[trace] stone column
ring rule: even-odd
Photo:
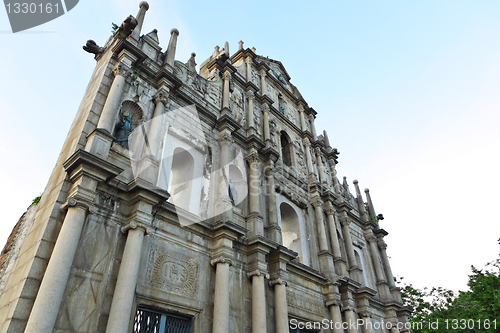
[[[252,59],[251,57],[247,57],[246,59],[245,57],[246,69],[246,78],[247,82],[251,82],[252,80]]]
[[[323,219],[323,207],[322,209],[323,204],[320,199],[315,202],[313,202],[313,205],[315,209],[317,224],[318,229],[319,245],[320,251],[328,251],[328,246],[326,236],[326,232]]]
[[[329,166],[331,171],[332,181],[332,183],[334,187],[334,192],[339,195],[341,194],[340,186],[341,186],[337,177],[337,175],[335,165],[336,163],[334,159],[332,158],[331,157],[328,161]]]
[[[386,252],[387,246],[387,244],[382,240],[384,239],[379,238],[377,244],[380,251],[380,255],[384,268],[387,280],[387,282],[389,285],[390,289],[392,289],[396,287],[394,280],[388,257]]]
[[[216,267],[215,287],[214,298],[213,333],[229,333],[229,267],[233,264],[232,260],[221,256],[221,257],[211,260],[211,265]]]
[[[260,193],[259,158],[257,152],[252,152],[247,158],[250,165],[249,176],[249,210],[250,214],[255,213],[260,215],[260,201],[259,203]]]
[[[52,332],[56,320],[71,268],[79,242],[88,207],[87,205],[70,197],[68,203],[69,207],[60,231],[43,278],[26,326],[25,332],[36,333],[41,333]]]
[[[259,270],[256,270],[248,273],[248,277],[252,279],[252,333],[258,333],[267,332],[266,313],[265,285],[265,278],[269,279],[269,275]]]
[[[267,140],[270,140],[270,136],[269,117],[269,106],[267,103],[262,105],[263,114],[264,132],[264,141],[267,142]]]
[[[347,333],[358,333],[357,325],[356,314],[354,310],[354,308],[349,307],[344,310],[344,313],[347,324]]]
[[[372,235],[366,237],[367,242],[368,241],[370,248],[375,271],[376,275],[377,283],[382,281],[385,282],[385,280],[380,263],[378,256],[378,250],[375,237]]]
[[[336,333],[344,333],[344,330],[341,325],[343,324],[342,316],[341,315],[340,306],[339,302],[335,301],[333,302],[327,302],[327,304],[326,304],[329,309],[332,320],[334,324],[333,327],[333,332]]]
[[[307,129],[307,126],[305,120],[304,109],[303,105],[300,104],[298,107],[299,115],[300,117],[301,129],[304,133]]]
[[[310,149],[310,144],[309,139],[305,138],[304,140],[303,138],[304,149],[306,153],[306,159],[308,170],[308,175],[309,181],[310,183],[314,183],[315,179],[314,174],[314,169],[311,156]]]
[[[274,285],[275,297],[275,306],[276,328],[276,333],[289,333],[288,313],[287,306],[287,301],[286,290],[287,282],[280,278],[269,281],[270,286],[273,287]]]
[[[139,5],[139,11],[136,17],[137,23],[137,25],[133,31],[131,35],[131,37],[135,39],[135,40],[139,40],[140,33],[141,31],[145,16],[146,12],[149,8],[149,4],[145,1],[141,1]]]
[[[313,138],[313,142],[316,142],[318,140],[317,138],[314,122],[315,119],[313,115],[311,114],[309,115],[309,119],[310,121],[312,134]]]
[[[128,233],[118,275],[117,281],[113,296],[106,332],[127,332],[132,311],[133,303],[137,281],[138,272],[139,268],[142,251],[143,238],[147,227],[136,222],[132,222],[126,226],[122,227],[122,232]]]
[[[278,220],[276,200],[274,180],[274,163],[271,159],[266,167],[267,185],[267,193],[268,209],[268,213],[269,225],[273,231],[271,231],[271,239],[277,243],[282,244],[281,230],[279,226]]]
[[[265,69],[261,69],[259,72],[260,78],[261,91],[261,95],[263,96],[267,94],[266,79],[266,71]]]
[[[221,149],[220,166],[219,197],[217,204],[218,210],[217,209],[218,214],[225,214],[230,211],[232,212],[232,204],[229,195],[228,191],[229,185],[229,148],[232,142],[232,139],[228,133],[222,133],[220,141]]]
[[[254,108],[253,106],[254,92],[250,90],[248,91],[247,91],[246,95],[248,103],[247,116],[247,129],[254,127]]]
[[[177,39],[179,32],[178,30],[174,28],[170,31],[171,35],[168,47],[166,53],[164,63],[169,65],[172,67],[174,67],[176,49]]]
[[[344,214],[341,218],[341,222],[345,243],[346,249],[349,265],[349,269],[358,269],[357,264],[352,243],[352,239],[351,237],[349,224],[351,223],[349,219],[346,215],[346,213],[344,213]],[[352,278],[356,279],[359,277],[353,277]]]
[[[112,84],[110,89],[99,120],[97,126],[98,129],[102,129],[106,131],[110,134],[112,134],[115,126],[116,119],[118,115],[119,106],[125,83],[125,79],[127,72],[128,74],[129,68],[125,65],[120,63],[113,68],[113,72],[115,76]]]
[[[334,257],[334,262],[336,273],[341,276],[348,276],[348,273],[345,261],[342,256],[339,239],[338,240],[335,218],[335,212],[333,206],[331,202],[327,202],[326,211],[328,217],[328,221],[330,233],[330,237],[332,245],[332,249]]]
[[[361,314],[361,315],[363,322],[364,333],[373,333],[373,326],[371,322],[371,315],[367,313],[366,313]]]
[[[315,147],[315,151],[317,159],[318,171],[321,183],[327,183],[327,178],[325,174],[324,167],[322,160],[321,154],[321,150],[318,146],[316,149]]]
[[[223,87],[223,95],[222,108],[225,109],[223,108],[229,109],[230,90],[230,86],[231,74],[229,71],[225,71],[223,74],[223,78],[224,82]]]
[[[160,144],[163,138],[164,134],[164,128],[162,128],[163,120],[164,120],[162,116],[165,111],[165,107],[168,101],[168,92],[163,91],[159,91],[154,97],[154,102],[156,103],[154,112],[149,131],[148,139],[150,144],[150,154],[157,158],[159,157]]]

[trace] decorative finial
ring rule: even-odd
[[[369,191],[368,187],[367,189],[366,187],[364,190],[365,193],[368,193]]]
[[[139,5],[139,8],[145,7],[146,10],[150,9],[149,8],[149,4],[145,1],[141,1]]]
[[[357,185],[358,184],[358,180],[354,179],[353,182],[353,184]]]
[[[179,35],[179,31],[175,28],[174,28],[169,32],[172,34],[174,34]]]
[[[243,50],[244,49],[243,46],[244,42],[241,40],[238,42],[239,46],[239,50]]]
[[[253,47],[252,46],[251,51],[255,53],[256,49],[257,48]]]

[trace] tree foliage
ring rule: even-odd
[[[410,319],[414,333],[444,333],[455,332],[466,333],[479,332],[500,333],[500,258],[487,264],[484,269],[477,269],[472,265],[468,283],[468,290],[456,292],[440,287],[419,289],[410,284],[404,283],[401,277],[397,282],[402,287],[401,292],[404,304],[413,308],[413,313]]]

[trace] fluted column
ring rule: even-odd
[[[232,260],[222,256],[215,259],[211,260],[211,265],[216,267],[214,301],[213,324],[213,333],[229,333],[229,267],[233,264]]]
[[[387,244],[380,238],[379,237],[377,244],[380,251],[380,255],[384,268],[388,284],[391,289],[396,287],[394,280],[393,274],[391,269],[388,257],[386,252],[387,246]]]
[[[247,102],[248,100],[247,117],[247,129],[254,127],[254,106],[253,108],[254,92],[250,90],[246,92]]]
[[[248,273],[248,277],[252,279],[252,333],[258,333],[267,332],[266,311],[265,286],[265,278],[269,280],[269,275],[264,272],[257,269],[257,270]]]
[[[175,28],[171,30],[171,35],[165,57],[164,64],[167,64],[174,68],[177,39],[179,32],[179,31]]]
[[[268,104],[263,104],[262,106],[263,114],[264,132],[264,141],[267,142],[267,140],[270,140],[270,136],[269,117],[269,109],[270,109]]]
[[[316,131],[314,123],[315,117],[311,114],[310,113],[309,117],[313,139],[313,142],[316,142],[318,140],[317,137]]]
[[[251,57],[247,57],[246,59],[245,57],[246,69],[246,78],[247,82],[251,82],[252,80],[252,59]]]
[[[138,41],[140,34],[144,20],[146,12],[149,8],[149,4],[145,1],[141,1],[139,5],[139,11],[136,17],[137,23],[137,25],[133,31],[131,35],[131,37]]]
[[[25,332],[36,333],[41,333],[52,332],[58,313],[76,251],[78,246],[88,206],[72,198],[68,198],[68,203],[69,207],[60,231],[51,256],[28,320]]]
[[[335,302],[327,303],[327,307],[329,308],[330,313],[333,323],[333,332],[336,333],[344,333],[344,329],[342,327],[343,322],[341,313],[340,309],[340,305],[336,300]]]
[[[116,285],[113,296],[106,332],[127,332],[129,326],[129,322],[132,311],[133,303],[137,281],[138,272],[142,253],[142,245],[147,226],[133,222],[122,228],[122,232],[127,233],[127,238],[121,262]],[[148,230],[149,234],[153,230]]]
[[[273,287],[274,285],[275,299],[275,306],[276,328],[276,333],[289,333],[288,315],[286,290],[287,282],[280,278],[269,281],[270,286]]]
[[[266,71],[265,69],[261,69],[259,72],[260,78],[261,91],[261,95],[263,96],[267,94],[266,79]]]
[[[122,94],[126,79],[129,69],[126,65],[120,63],[113,68],[113,72],[115,76],[112,84],[110,89],[99,120],[97,126],[98,129],[102,129],[106,131],[112,135],[114,128],[118,112]]]
[[[328,245],[326,237],[326,232],[323,219],[323,204],[320,199],[315,202],[313,202],[313,205],[315,209],[315,212],[318,230],[319,243],[320,251],[328,251]]]
[[[354,308],[349,307],[344,310],[344,313],[347,324],[347,333],[358,333],[356,315]]]

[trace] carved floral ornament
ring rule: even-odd
[[[246,158],[249,164],[259,163],[259,158],[258,153],[254,152],[253,152],[248,155],[247,156]]]
[[[166,91],[159,90],[155,95],[154,94],[153,100],[155,104],[162,103],[163,103],[164,106],[166,106],[169,100],[169,93]]]
[[[116,65],[112,70],[115,76],[115,77],[119,75],[125,77],[129,74],[131,73],[131,71],[129,67],[122,63],[120,63]]]

